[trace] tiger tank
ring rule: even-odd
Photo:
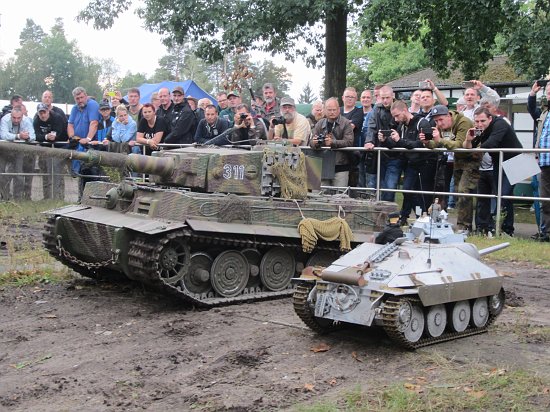
[[[81,152],[24,145],[14,145],[14,150],[44,157],[52,156],[121,169],[134,174],[146,174],[150,179],[141,183],[128,179],[121,182],[95,181],[86,183],[80,203],[47,211],[47,221],[43,238],[44,246],[52,256],[81,275],[109,280],[123,276],[172,294],[199,307],[210,307],[240,302],[261,300],[293,295],[291,279],[308,265],[327,265],[347,250],[369,239],[372,233],[382,228],[388,213],[398,209],[394,203],[352,198],[346,195],[325,195],[320,190],[322,164],[319,158],[306,156],[300,148],[277,145],[257,146],[250,151],[243,148],[199,146],[154,152],[152,156],[95,151]]]
[[[485,332],[504,307],[503,278],[494,270],[480,261],[480,257],[510,245],[506,243],[479,250],[474,245],[463,241],[441,242],[446,236],[427,238],[409,232],[404,236],[384,245],[369,243],[362,244],[325,267],[306,267],[299,278],[295,279],[297,283],[293,298],[294,311],[306,325],[318,333],[326,333],[348,324],[383,328],[390,338],[407,349],[414,349],[436,343]],[[439,230],[448,231],[447,228],[428,228],[427,233]]]

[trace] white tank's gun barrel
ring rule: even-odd
[[[505,242],[497,245],[492,246],[479,250],[479,255],[482,256],[501,250],[510,246],[510,243],[509,242]]]

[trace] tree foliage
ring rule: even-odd
[[[550,63],[550,15],[549,2],[546,0],[527,1],[520,9],[518,18],[510,25],[503,30],[504,50],[509,57],[509,60],[518,73],[522,73],[535,79],[549,74]]]
[[[22,95],[25,100],[38,100],[44,90],[49,89],[53,91],[56,101],[72,102],[73,98],[71,93],[74,87],[79,86],[85,87],[90,95],[100,95],[101,91],[97,83],[101,68],[99,64],[81,53],[74,42],[66,39],[62,18],[58,18],[48,34],[31,19],[27,19],[26,24],[20,35],[20,46],[15,52],[15,57],[9,60],[4,66],[0,76],[1,97],[6,98],[15,93]]]
[[[298,100],[299,105],[300,104],[310,104],[314,102],[317,98],[313,92],[309,83],[309,81],[303,88]]]
[[[312,0],[308,1],[296,0],[219,0],[214,2],[205,0],[144,0],[142,7],[138,9],[138,14],[144,21],[145,27],[162,35],[168,45],[183,44],[189,41],[197,45],[197,54],[211,62],[222,61],[223,56],[239,49],[250,50],[254,49],[267,52],[284,54],[289,60],[302,59],[310,66],[325,64],[326,89],[329,94],[340,93],[345,86],[346,36],[348,16],[354,14],[362,4],[355,0]],[[92,21],[95,28],[107,28],[113,24],[112,17],[129,8],[131,0],[93,0],[79,15],[79,20]]]
[[[486,62],[493,57],[495,38],[502,29],[511,25],[518,14],[519,2],[515,0],[479,0],[474,4],[469,0],[434,0],[427,2],[423,0],[373,0],[366,9],[361,21],[362,30],[369,44],[373,44],[381,40],[381,28],[383,37],[402,42],[420,41],[425,50],[429,65],[442,75],[448,75],[451,69],[459,68],[467,79],[476,78],[485,68]]]
[[[121,79],[117,86],[118,89],[122,91],[123,94],[127,93],[128,89],[134,87],[138,87],[144,83],[147,83],[149,80],[146,74],[142,73],[133,73],[129,71]]]

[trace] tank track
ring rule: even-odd
[[[295,291],[291,283],[284,289],[279,291],[272,291],[259,286],[247,287],[239,295],[231,297],[218,296],[213,290],[206,293],[194,293],[188,290],[178,282],[174,284],[167,283],[160,275],[158,264],[161,251],[166,244],[172,240],[179,238],[192,245],[200,245],[203,250],[211,247],[224,249],[233,248],[258,248],[265,249],[273,247],[281,247],[298,252],[302,249],[300,240],[281,242],[280,238],[272,239],[268,238],[254,239],[250,237],[236,236],[231,238],[224,236],[207,234],[203,235],[187,230],[182,230],[164,234],[163,236],[140,236],[130,242],[128,254],[128,265],[131,271],[131,278],[165,293],[198,307],[205,308],[288,297]],[[54,258],[81,275],[98,280],[109,279],[107,272],[121,273],[106,268],[96,269],[90,268],[71,262],[60,254],[54,234],[56,216],[48,217],[43,234],[43,244],[45,248]],[[319,244],[315,251],[322,250],[340,254],[338,248]]]
[[[188,240],[192,244],[200,243],[204,245],[209,245],[239,247],[253,246],[258,247],[280,246],[294,249],[299,246],[293,243],[271,242],[265,241],[255,242],[249,239],[233,239],[217,236],[212,237],[198,235],[189,231],[171,232],[160,239],[154,239],[139,238],[130,242],[129,259],[128,263],[132,271],[132,278],[185,301],[199,307],[208,308],[227,305],[280,298],[290,296],[294,289],[290,287],[280,291],[273,291],[263,290],[259,287],[245,288],[238,296],[230,297],[216,296],[213,291],[200,294],[190,292],[180,285],[173,285],[166,282],[159,274],[157,266],[161,250],[166,243],[178,237],[182,237]]]
[[[314,286],[315,285],[311,283],[302,282],[297,284],[293,295],[293,305],[295,312],[304,324],[314,331],[321,334],[325,334],[338,328],[332,320],[320,319],[314,316],[310,309],[307,299]]]
[[[479,334],[487,332],[489,327],[494,321],[498,315],[489,310],[489,317],[486,324],[482,327],[477,328],[469,325],[467,329],[461,332],[446,331],[440,337],[424,337],[416,342],[412,342],[406,339],[403,333],[398,330],[397,325],[397,321],[400,304],[403,300],[422,305],[419,298],[411,297],[403,297],[393,296],[388,298],[384,304],[382,311],[383,328],[390,338],[404,348],[413,350],[434,344]]]

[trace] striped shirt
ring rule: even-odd
[[[550,149],[550,115],[547,115],[545,119],[540,137],[539,148],[544,149]],[[539,166],[541,167],[550,166],[550,152],[546,152],[542,153],[539,153]]]

